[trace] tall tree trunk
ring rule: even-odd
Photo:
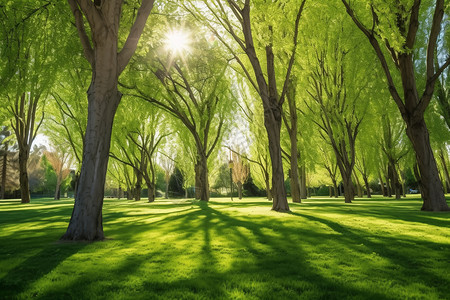
[[[2,159],[3,159],[2,170],[1,186],[1,190],[0,199],[4,199],[5,198],[6,180],[7,165],[8,147],[8,143],[5,143],[5,147],[4,152]]]
[[[298,141],[297,137],[298,131],[298,118],[295,98],[296,96],[296,89],[295,85],[291,79],[288,84],[288,91],[286,97],[288,102],[289,114],[289,123],[285,117],[284,118],[286,127],[289,134],[290,142],[290,185],[292,201],[295,203],[301,203],[300,186],[300,182],[298,168],[298,159],[300,155],[298,148]]]
[[[445,177],[444,184],[448,192],[449,190],[450,192],[450,177],[449,173],[448,168],[444,154],[444,150],[441,148],[439,152],[439,156],[441,161],[442,166],[444,175]]]
[[[272,201],[273,200],[272,195],[272,193],[270,185],[269,175],[267,173],[265,177],[265,182],[267,197],[268,201]]]
[[[27,169],[29,153],[29,147],[25,146],[24,148],[19,148],[19,177],[21,196],[21,203],[30,203],[30,193],[29,188],[28,173]]]
[[[195,198],[204,201],[209,201],[210,196],[209,191],[208,171],[207,164],[207,156],[201,153],[197,155],[197,161],[195,167]]]
[[[357,196],[361,198],[362,197],[363,197],[362,187],[360,183],[359,179],[356,175],[355,173],[354,176],[356,184]]]
[[[339,194],[338,192],[338,188],[337,184],[336,179],[332,178],[333,185],[334,197],[337,198],[338,198]]]
[[[272,210],[283,212],[289,211],[284,182],[284,176],[282,160],[280,140],[281,118],[281,113],[280,108],[278,108],[271,111],[264,113],[265,118],[264,122],[268,134],[269,146],[269,152],[271,157],[272,169],[272,191],[273,203]]]
[[[54,200],[60,200],[60,188],[62,180],[61,175],[60,173],[58,176],[57,174],[57,179],[55,191]]]
[[[308,194],[307,190],[306,179],[306,168],[303,164],[300,168],[301,173],[300,176],[300,191],[301,199],[307,199]]]
[[[242,199],[242,184],[241,182],[237,182],[238,191],[238,195],[239,199]]]
[[[411,141],[416,154],[417,161],[420,173],[420,190],[423,201],[423,205],[421,209],[427,211],[448,211],[449,209],[445,198],[436,163],[430,143],[429,135],[423,116],[417,120],[408,122],[406,130],[407,135]]]
[[[343,166],[342,167],[342,163],[338,163],[338,166],[340,170],[342,179],[343,180],[344,194],[345,203],[352,203],[352,200],[354,200],[354,196],[355,190],[354,185],[352,181],[352,170],[348,171],[348,169]]]
[[[102,209],[104,194],[104,190],[110,147],[110,141],[114,116],[122,95],[117,89],[117,74],[113,75],[108,65],[112,64],[111,49],[104,49],[104,52],[97,50],[98,60],[104,62],[98,64],[98,69],[95,73],[88,91],[88,117],[85,140],[85,145],[79,182],[79,186],[71,219],[67,231],[61,239],[68,240],[103,240],[104,236],[102,222]]]
[[[385,184],[384,183],[382,175],[380,171],[378,171],[378,176],[380,184],[382,195],[382,196],[386,196]]]
[[[367,198],[371,198],[371,194],[370,187],[368,179],[369,178],[365,175],[363,175],[363,178],[366,190]]]

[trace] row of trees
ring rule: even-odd
[[[222,146],[227,146],[238,155],[234,160],[245,160],[256,183],[266,190],[275,211],[289,211],[284,180],[289,177],[292,199],[297,202],[306,197],[307,185],[330,184],[337,196],[337,187],[342,180],[346,202],[351,202],[355,194],[362,194],[363,186],[370,197],[369,181],[376,180],[398,197],[407,172],[414,172],[424,201],[422,209],[436,211],[449,209],[443,195],[449,184],[448,166],[449,116],[449,34],[447,28],[449,8],[443,1],[373,1],[350,3],[344,0],[319,3],[308,1],[261,2],[232,0],[157,2],[68,0],[69,5],[55,1],[34,0],[30,1],[8,1],[0,6],[2,14],[1,76],[2,84],[2,118],[14,133],[19,149],[19,173],[23,202],[29,201],[27,169],[30,148],[39,129],[55,142],[70,145],[70,153],[79,174],[74,211],[65,239],[103,239],[102,206],[106,176],[139,195],[143,186],[147,186],[149,201],[154,199],[156,165],[162,165],[168,173],[176,164],[185,179],[186,186],[195,185],[195,198],[209,200],[210,177],[228,157]],[[181,49],[167,49],[166,33],[180,29],[190,33],[190,42]],[[71,14],[75,23],[67,22]]]

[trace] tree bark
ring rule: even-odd
[[[8,149],[8,144],[6,141],[5,146],[4,153],[2,158],[3,162],[2,167],[1,189],[0,199],[4,199],[5,198],[6,180],[7,165]]]
[[[96,6],[91,1],[83,0],[67,0],[75,18],[75,23],[85,56],[92,69],[92,79],[88,92],[88,116],[79,186],[70,222],[66,232],[61,239],[66,240],[86,240],[91,241],[104,239],[102,220],[102,208],[107,167],[108,163],[112,128],[115,113],[121,99],[122,95],[118,90],[118,78],[128,63],[135,50],[149,14],[153,7],[153,0],[143,0],[138,10],[135,21],[121,50],[118,47],[119,23],[121,15],[122,1],[101,1],[101,6]],[[91,31],[90,40],[84,26],[84,17],[88,21]]]
[[[210,196],[209,191],[208,171],[207,164],[207,156],[201,153],[197,155],[197,161],[195,167],[195,195],[196,199],[198,199],[202,201],[209,201]]]
[[[238,195],[239,199],[242,199],[242,182],[237,182],[238,191]]]
[[[62,174],[58,174],[57,177],[57,179],[55,191],[54,200],[60,200],[60,188],[62,180],[61,175]],[[62,171],[63,170],[59,171],[62,172]]]
[[[21,203],[30,203],[30,193],[29,188],[28,173],[27,169],[29,153],[29,147],[27,146],[21,149],[19,147],[19,173],[20,173],[19,177],[21,196]]]
[[[443,184],[446,186],[447,191],[449,191],[450,189],[450,177],[446,161],[444,154],[444,150],[441,148],[439,152],[439,155],[441,162],[445,179]]]
[[[78,190],[72,215],[67,231],[62,238],[64,240],[103,240],[104,236],[102,222],[102,209],[104,194],[104,190],[110,147],[110,141],[114,116],[122,95],[117,89],[117,77],[99,72],[97,71],[88,91],[88,118],[85,141],[86,139],[79,182]],[[106,49],[103,59],[107,60],[109,51]]]
[[[416,119],[418,120],[412,120],[407,123],[406,133],[411,141],[416,154],[417,161],[420,173],[420,190],[423,201],[423,205],[421,209],[427,211],[448,211],[449,209],[445,199],[442,185],[440,180],[436,162],[433,153],[430,143],[429,135],[423,116]]]
[[[367,198],[371,198],[371,194],[369,182],[367,176],[364,175],[363,178],[366,190]]]
[[[300,169],[301,173],[300,178],[300,191],[301,199],[307,199],[308,193],[307,194],[306,176],[306,168],[305,166],[301,166]]]

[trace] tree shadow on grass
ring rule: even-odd
[[[341,299],[351,296],[356,298],[373,299],[393,299],[387,294],[379,291],[360,288],[344,281],[338,282],[323,274],[316,268],[310,265],[311,256],[303,243],[311,247],[319,241],[329,239],[331,234],[319,233],[314,230],[292,228],[282,224],[276,224],[280,220],[259,216],[245,216],[233,217],[212,207],[207,203],[201,201],[196,209],[179,214],[171,214],[167,217],[149,224],[138,222],[132,225],[132,231],[142,233],[154,230],[161,236],[166,236],[175,232],[179,233],[175,238],[193,239],[196,234],[202,235],[199,247],[187,248],[168,257],[164,253],[152,252],[142,255],[131,254],[132,258],[125,256],[119,266],[108,271],[114,279],[116,285],[109,294],[124,293],[125,298],[196,298],[219,299],[240,298],[271,299],[280,298],[285,299],[306,298]],[[152,262],[157,263],[163,272],[142,279],[141,283],[132,290],[127,286],[127,278],[133,273]],[[182,255],[189,251],[193,252],[190,258],[195,260],[196,267],[183,276],[170,275],[177,270],[177,255]],[[94,284],[86,279],[80,278],[71,285],[72,292],[79,286],[85,284],[94,291]],[[118,230],[113,234],[125,239],[126,231]],[[129,240],[131,245],[138,242]]]
[[[86,246],[86,243],[55,243],[55,242],[45,247],[37,253],[29,257],[19,264],[7,272],[7,274],[0,279],[0,283],[1,299],[16,299],[23,292],[30,288],[33,283],[48,274],[67,258],[76,253]]]

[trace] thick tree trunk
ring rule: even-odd
[[[0,200],[5,198],[6,180],[7,165],[8,147],[8,143],[5,143],[5,147],[4,152],[2,159],[3,160],[2,169],[1,188]]]
[[[21,196],[21,203],[30,203],[30,193],[29,188],[28,173],[27,169],[29,153],[29,149],[26,145],[25,148],[20,148],[19,151],[19,177]]]
[[[436,163],[430,143],[429,134],[423,117],[413,122],[411,121],[407,123],[406,133],[412,143],[415,152],[420,173],[421,194],[423,201],[422,210],[431,211],[448,211],[449,208],[445,198]]]
[[[109,68],[105,68],[104,72],[97,72],[97,76],[93,78],[91,85],[88,91],[88,119],[85,140],[85,145],[79,182],[79,186],[71,219],[67,231],[62,238],[64,240],[103,240],[104,236],[102,222],[102,209],[104,194],[104,188],[109,155],[111,134],[114,116],[122,95],[117,89],[117,76],[114,76]],[[105,57],[111,57],[107,48],[105,55],[101,60],[107,60],[108,64],[104,61],[101,65],[105,67],[113,63]]]
[[[207,166],[207,158],[206,156],[202,154],[198,154],[197,158],[197,162],[195,166],[195,198],[204,201],[209,201],[210,196],[209,193],[208,169]]]

